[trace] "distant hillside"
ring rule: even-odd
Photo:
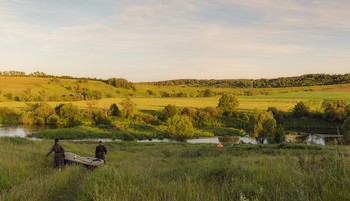
[[[219,96],[226,93],[241,96],[269,95],[283,93],[303,91],[348,90],[350,86],[350,78],[350,74],[340,75],[314,74],[292,77],[288,77],[272,79],[260,79],[254,80],[244,79],[206,80],[186,79],[152,82],[133,83],[123,78],[111,78],[106,80],[94,78],[76,78],[68,76],[57,76],[47,75],[41,72],[35,72],[28,75],[22,72],[14,71],[0,71],[0,102],[23,101],[23,102],[40,101],[70,101],[97,100],[109,98],[140,97],[161,97],[165,98],[172,97],[208,97]]]
[[[287,77],[283,77],[267,79],[263,78],[259,79],[179,79],[162,81],[146,82],[140,82],[136,84],[140,85],[170,86],[206,87],[217,88],[277,88],[290,87],[313,86],[329,85],[342,84],[350,84],[350,73],[346,74],[307,74],[299,76]],[[115,87],[125,88],[128,89],[133,88],[134,84],[125,79],[121,78],[111,78],[106,80],[102,79],[85,77],[57,76],[52,75],[48,75],[43,72],[34,72],[27,75],[25,72],[15,71],[0,71],[0,76],[4,77],[29,77],[52,78],[66,79],[81,80],[87,80],[104,82]]]
[[[237,88],[276,88],[289,87],[312,86],[330,85],[339,84],[346,84],[350,83],[350,73],[342,75],[340,74],[328,75],[330,74],[308,74],[300,76],[288,77],[283,77],[271,79],[255,79],[257,80],[249,79],[224,79],[220,80],[212,79],[181,79],[164,81],[150,82],[144,82],[139,84],[144,84],[160,86],[180,86],[207,87],[228,88],[226,87]]]
[[[128,96],[132,91],[132,89],[118,88],[107,83],[99,80],[77,79],[63,79],[55,77],[51,78],[35,77],[28,77],[0,76],[0,101],[71,101],[88,100],[92,99],[97,100],[105,98],[111,98],[124,96]]]

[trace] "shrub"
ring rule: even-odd
[[[10,124],[19,123],[20,121],[20,115],[16,110],[6,107],[0,107],[0,124]]]
[[[132,118],[137,112],[136,104],[129,98],[125,98],[127,99],[124,99],[121,103],[122,108],[121,113],[122,116],[128,118]]]
[[[293,109],[293,115],[298,118],[308,116],[309,114],[309,110],[307,106],[301,101],[295,105]]]
[[[224,112],[232,112],[236,110],[239,105],[239,103],[236,97],[230,94],[224,94],[220,99],[217,107]]]
[[[194,134],[194,129],[191,121],[188,116],[184,116],[176,115],[166,121],[168,125],[168,130],[177,141],[184,141],[188,138],[192,137]]]
[[[47,124],[53,125],[57,125],[59,123],[60,119],[58,115],[54,114],[55,115],[50,115],[52,116],[48,117],[47,122]]]
[[[108,119],[105,113],[101,110],[94,110],[92,114],[92,119],[95,125],[111,125],[111,120]]]
[[[165,106],[162,112],[161,119],[165,121],[170,118],[178,114],[179,113],[179,109],[174,105],[170,105],[170,104],[166,106]]]
[[[284,129],[282,125],[279,125],[275,132],[274,133],[274,134],[271,141],[273,143],[280,143],[285,142],[285,139],[286,137]]]
[[[121,140],[126,141],[135,141],[136,139],[134,136],[128,133],[123,133],[121,136]]]
[[[199,137],[214,137],[214,133],[209,131],[201,130],[197,130],[196,128],[194,135],[194,136]]]

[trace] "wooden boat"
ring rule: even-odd
[[[69,152],[65,152],[65,155],[64,160],[65,164],[75,164],[82,165],[89,168],[95,168],[102,164],[104,164],[104,160],[99,158],[89,157],[83,157],[73,153]]]

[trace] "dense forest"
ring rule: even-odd
[[[308,74],[300,76],[288,77],[283,77],[271,79],[258,79],[254,80],[250,79],[224,79],[220,80],[212,79],[207,80],[205,79],[183,79],[163,81],[153,82],[143,82],[146,84],[161,86],[174,86],[181,85],[197,87],[216,87],[225,88],[229,87],[234,88],[274,88],[289,87],[312,86],[328,85],[339,84],[345,84],[350,83],[350,73],[342,75],[340,74],[328,75],[330,74]]]

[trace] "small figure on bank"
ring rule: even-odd
[[[54,157],[54,168],[61,170],[62,167],[63,169],[64,163],[64,152],[65,152],[63,148],[59,143],[59,139],[55,137],[54,144],[50,149],[48,153],[47,152],[46,157],[50,155],[53,152],[55,152]]]
[[[99,141],[99,144],[96,146],[95,155],[96,158],[99,158],[104,160],[104,163],[106,163],[105,160],[105,156],[107,153],[107,151],[106,147],[102,144],[102,141]]]

